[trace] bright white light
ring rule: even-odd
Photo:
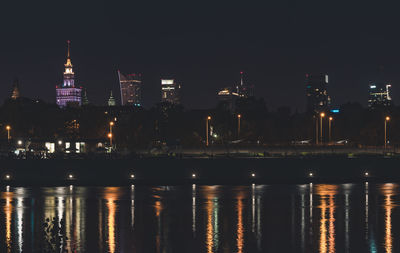
[[[6,179],[10,179],[10,175],[7,174],[6,177]]]
[[[192,175],[192,178],[195,178],[196,176],[196,174],[194,172]]]
[[[22,141],[20,140],[18,140],[18,145],[22,145]]]
[[[170,85],[174,83],[174,80],[172,79],[162,79],[161,82],[162,85]]]
[[[309,176],[312,177],[313,175],[312,171],[311,173],[310,171]]]
[[[252,173],[251,176],[254,177],[255,177],[255,173]]]
[[[131,178],[133,179],[135,177],[134,174],[131,174],[130,177]]]
[[[367,172],[365,172],[365,176],[368,176],[370,174]]]
[[[73,177],[73,175],[71,174],[69,174],[69,178],[72,179]]]

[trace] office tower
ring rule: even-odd
[[[392,105],[392,100],[390,95],[391,85],[390,83],[380,82],[370,82],[369,86],[369,90],[368,107],[371,109],[375,109],[379,107],[387,107]]]
[[[116,102],[114,97],[113,96],[112,90],[110,93],[110,96],[107,103],[109,107],[110,106],[116,106]]]
[[[65,70],[63,74],[64,80],[62,86],[56,86],[56,102],[58,106],[62,108],[68,105],[75,106],[81,106],[81,95],[82,89],[75,86],[74,77],[73,66],[71,62],[70,55],[70,41],[68,41],[67,57],[67,61],[65,65]]]
[[[11,99],[15,100],[20,97],[19,84],[18,79],[15,79],[13,85],[12,93],[11,95]]]
[[[120,86],[121,98],[121,105],[127,105],[142,106],[142,96],[141,92],[142,86],[142,78],[141,74],[130,74],[126,75],[122,74],[118,69],[118,74]]]
[[[174,104],[180,104],[180,93],[181,85],[176,83],[174,79],[161,79],[161,102],[168,102]]]
[[[331,100],[329,96],[327,91],[328,81],[328,75],[322,74],[313,75],[309,74],[306,74],[306,85],[307,107],[307,111],[315,113],[325,112],[329,111],[329,107],[331,103]]]

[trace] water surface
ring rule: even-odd
[[[400,213],[398,205],[400,198],[398,184],[363,184],[250,185],[238,186],[204,186],[196,185],[155,187],[139,185],[127,187],[80,187],[76,186],[44,188],[2,187],[0,195],[0,252],[60,252],[64,249],[68,252],[189,252],[197,253],[204,252],[344,252],[400,252]]]

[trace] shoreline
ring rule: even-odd
[[[400,181],[400,158],[396,157],[387,158],[383,157],[360,157],[350,158],[343,156],[328,156],[324,157],[250,158],[228,158],[224,157],[204,158],[180,158],[163,157],[120,159],[60,159],[26,160],[14,160],[10,159],[0,160],[1,185],[25,186],[82,185],[92,186],[103,185],[122,185],[141,184],[164,185],[201,184],[285,184],[310,183],[344,183],[372,181],[381,182],[391,182]]]

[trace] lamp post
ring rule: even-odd
[[[334,118],[330,116],[329,119],[329,143],[331,143],[331,138],[332,140],[331,135],[331,126],[333,119]]]
[[[11,138],[10,133],[11,128],[8,124],[6,127],[7,133],[7,138],[9,142]]]
[[[206,146],[209,146],[209,121],[211,120],[211,116],[207,116],[206,123]]]
[[[241,114],[239,114],[237,115],[238,123],[238,127],[237,125],[238,131],[237,129],[238,133],[238,140],[240,136],[241,119]]]
[[[111,150],[113,146],[112,141],[112,136],[113,136],[112,132],[112,128],[114,124],[115,123],[111,121],[109,124],[110,126],[110,130],[109,135],[108,135],[110,139],[110,142]]]
[[[387,143],[387,122],[391,121],[390,120],[390,117],[388,116],[386,116],[384,124],[384,142],[385,140],[384,145],[384,149],[386,149]]]
[[[315,138],[316,142],[316,145],[320,144],[319,143],[318,138],[319,140],[318,133],[318,117],[315,117],[314,115],[315,121],[315,134],[316,140]]]
[[[326,113],[322,112],[320,114],[320,141],[322,145],[323,142],[323,138],[322,140],[323,136],[323,123],[322,125],[323,121],[324,116],[325,118],[325,114]]]

